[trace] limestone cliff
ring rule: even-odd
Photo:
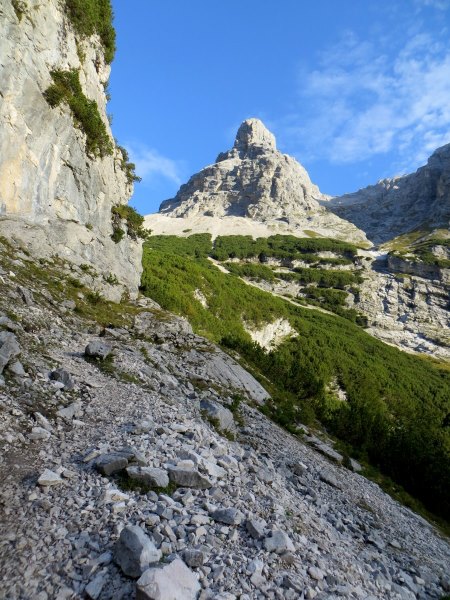
[[[334,198],[322,203],[341,217],[347,219],[363,230],[372,242],[381,243],[408,232],[419,229],[427,230],[440,227],[448,228],[450,221],[450,143],[434,151],[427,164],[411,174],[382,181],[353,193]]]
[[[127,236],[117,245],[112,239],[111,209],[114,205],[126,203],[132,192],[132,184],[124,166],[124,157],[113,141],[106,111],[107,100],[105,90],[111,69],[105,60],[104,48],[98,35],[80,36],[72,25],[65,2],[59,0],[10,2],[5,0],[0,5],[0,81],[0,234],[17,240],[36,256],[49,257],[54,255],[77,264],[89,264],[100,276],[96,285],[110,297],[119,298],[125,289],[133,295],[137,292],[141,269],[141,245]],[[87,151],[87,135],[74,117],[67,102],[51,107],[44,93],[54,82],[54,72],[76,72],[86,102],[95,101],[100,124],[104,123],[104,134],[109,147],[108,152]],[[99,280],[112,274],[123,285],[99,286]]]
[[[203,169],[182,186],[175,197],[162,203],[159,215],[147,217],[147,224],[157,233],[178,233],[187,228],[226,234],[232,226],[234,233],[249,233],[248,228],[260,235],[270,235],[274,233],[292,233],[298,235],[308,235],[308,229],[324,236],[359,241],[366,241],[364,233],[344,219],[337,217],[319,204],[325,197],[311,181],[304,167],[293,158],[277,150],[275,138],[259,119],[248,119],[241,124],[232,150],[219,154],[215,163]],[[176,224],[164,220],[163,215],[180,218],[179,231]]]

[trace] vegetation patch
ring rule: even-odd
[[[23,17],[26,13],[26,3],[21,0],[12,0],[11,2],[16,15],[19,21],[20,22],[21,22]]]
[[[446,518],[450,517],[450,408],[450,371],[437,362],[404,353],[370,336],[350,320],[302,308],[245,283],[235,276],[223,273],[206,258],[210,241],[205,237],[189,242],[190,238],[168,238],[166,249],[161,235],[157,240],[150,238],[144,245],[142,290],[164,308],[187,317],[197,333],[219,343],[231,353],[238,353],[243,363],[270,392],[273,400],[263,409],[287,429],[297,434],[299,423],[315,423],[317,419],[339,438],[347,442],[353,456],[360,455],[425,504],[431,510]],[[243,326],[243,322],[255,325],[271,322],[279,318],[287,319],[299,335],[285,341],[273,351],[267,352],[253,342]],[[320,303],[326,293],[328,302],[341,303],[343,290],[316,287],[318,298],[310,298]],[[327,384],[335,378],[346,394],[347,402],[335,402],[327,391]],[[208,298],[208,308],[203,307],[193,294],[197,288]],[[327,240],[317,239],[323,245]]]
[[[121,164],[122,170],[125,172],[128,184],[132,184],[136,182],[140,182],[141,178],[136,174],[135,169],[136,168],[135,163],[131,162],[130,163],[128,151],[124,147],[120,145],[116,147],[121,151],[122,155],[122,159]]]
[[[44,92],[44,96],[50,106],[53,108],[64,102],[69,106],[76,126],[86,134],[86,152],[91,155],[102,157],[113,154],[113,144],[106,127],[100,115],[97,104],[94,100],[88,99],[84,94],[80,83],[78,70],[73,69],[68,71],[56,70],[51,71],[51,75],[54,83]]]
[[[113,233],[111,237],[115,243],[119,243],[123,238],[126,233],[132,240],[143,239],[147,239],[151,232],[143,227],[144,217],[137,212],[134,208],[128,205],[117,205],[112,207],[111,211],[112,215],[112,219]],[[127,231],[126,232],[121,228],[124,223]]]
[[[104,55],[106,63],[111,63],[114,57],[116,46],[116,40],[115,31],[113,25],[113,12],[110,0],[65,0],[66,10],[69,18],[77,34],[83,37],[88,37],[94,34],[98,34],[100,38],[104,51]]]

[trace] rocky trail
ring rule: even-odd
[[[80,314],[76,304],[34,278],[26,284],[20,265],[30,265],[30,259],[19,255],[7,262],[1,272],[0,337],[3,376],[0,391],[0,454],[2,518],[0,549],[2,597],[9,599],[169,599],[349,598],[440,599],[449,589],[450,545],[430,524],[384,494],[378,486],[327,457],[340,457],[330,445],[309,432],[302,439],[292,436],[268,420],[258,409],[268,394],[242,367],[209,342],[193,334],[188,322],[160,310],[151,300],[143,299],[122,309],[130,311],[128,324],[106,328]]]

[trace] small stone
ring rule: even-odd
[[[27,375],[21,362],[17,360],[8,365],[8,371],[13,374],[19,377],[24,377]]]
[[[63,481],[60,476],[56,473],[48,469],[46,469],[40,476],[37,483],[42,486],[52,486],[63,483]]]
[[[215,510],[211,513],[211,517],[216,521],[230,525],[238,525],[244,521],[244,515],[240,511],[232,507],[228,508],[223,508]]]
[[[31,440],[36,441],[43,440],[47,440],[51,437],[51,433],[48,430],[41,427],[33,427],[31,432],[27,437]]]
[[[9,363],[12,358],[20,354],[20,347],[17,341],[16,337],[13,333],[6,331],[0,331],[0,374],[2,373],[4,368]]]
[[[136,596],[136,600],[196,600],[201,588],[198,580],[196,576],[186,565],[181,559],[176,558],[173,562],[156,567],[147,569],[137,582]]]
[[[265,527],[266,523],[264,521],[253,519],[249,519],[246,523],[246,527],[247,531],[252,538],[259,540],[263,539],[265,534]]]
[[[124,502],[130,499],[129,495],[119,490],[115,489],[108,489],[105,491],[104,498],[104,503],[108,503]]]
[[[24,303],[28,306],[32,306],[34,302],[34,300],[32,292],[28,289],[21,286],[17,286],[16,290]]]
[[[186,549],[183,554],[183,558],[186,564],[190,567],[199,567],[203,565],[205,561],[205,557],[204,553],[200,550],[192,549]]]
[[[93,600],[97,600],[98,599],[105,584],[106,580],[105,574],[99,573],[93,580],[89,582],[85,589],[87,596]]]
[[[115,545],[114,556],[114,560],[120,567],[126,576],[135,578],[140,577],[149,566],[151,564],[159,561],[161,557],[161,553],[150,539],[138,525],[124,527],[121,532],[119,539]]]
[[[294,552],[295,550],[294,545],[290,539],[287,534],[279,530],[275,530],[270,537],[266,537],[264,541],[264,545],[267,551],[276,553],[281,554],[287,551]]]
[[[319,477],[322,481],[333,487],[337,489],[342,489],[342,487],[340,483],[331,471],[328,470],[320,472]]]
[[[104,360],[111,354],[112,348],[108,345],[102,342],[98,341],[92,341],[85,347],[85,355],[103,360]]]
[[[319,568],[313,567],[308,568],[308,573],[312,579],[319,581],[322,581],[324,578],[324,574]]]
[[[50,373],[50,380],[57,381],[64,384],[64,388],[67,390],[71,390],[74,388],[74,384],[69,373],[65,369],[59,368]]]

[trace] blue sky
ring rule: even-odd
[[[181,183],[215,159],[218,153],[231,147],[239,124],[248,117],[258,117],[275,133],[279,149],[298,158],[324,193],[335,195],[357,189],[387,177],[416,170],[434,149],[450,141],[450,0],[215,0],[113,0],[118,50],[112,69],[110,88],[112,99],[107,110],[113,115],[113,134],[128,149],[144,181],[136,185],[131,204],[144,214],[157,211],[160,202],[173,196]]]

